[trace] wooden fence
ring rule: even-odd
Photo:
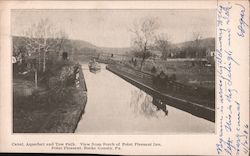
[[[87,92],[87,88],[83,72],[82,73],[82,69],[81,65],[77,65],[75,69],[75,84],[78,89],[79,87],[83,89],[83,91]]]

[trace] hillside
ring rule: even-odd
[[[74,50],[74,54],[80,55],[87,54],[106,53],[111,53],[121,55],[129,55],[131,52],[131,47],[118,48],[104,47],[99,47],[89,42],[81,40],[72,40],[66,39],[65,43],[65,47],[64,50],[69,51]],[[202,48],[214,50],[215,48],[215,38],[206,38],[201,40],[200,41],[200,45]],[[24,44],[23,39],[24,37],[13,36],[13,45],[19,47]],[[173,44],[174,47],[183,48],[190,46],[193,44],[193,41],[186,41],[188,42],[176,43],[178,44]]]
[[[124,48],[114,48],[104,47],[100,47],[99,50],[101,52],[107,53],[111,53],[115,54],[122,55],[130,53],[131,49],[130,47]]]
[[[94,49],[98,49],[98,47],[94,45],[93,44],[86,41],[80,40],[68,40],[71,41],[73,47],[76,47],[80,49],[85,48]]]
[[[78,49],[82,49],[86,48],[91,49],[98,49],[98,47],[88,42],[80,40],[75,40],[65,39],[64,44],[68,46],[70,45],[70,46],[75,48]],[[12,41],[13,41],[13,45],[16,46],[22,46],[26,43],[23,41],[28,39],[27,38],[19,36],[13,36]]]
[[[206,39],[202,39],[201,38],[200,43],[201,48],[209,49],[211,50],[215,50],[215,38],[204,38]],[[192,45],[194,41],[185,41],[187,42],[178,43],[173,45],[179,48],[184,48]]]

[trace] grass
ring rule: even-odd
[[[48,63],[47,68],[48,70],[44,73],[39,73],[39,79],[38,88],[34,88],[34,73],[30,71],[27,75],[22,75],[14,74],[13,87],[13,132],[16,133],[26,133],[49,132],[51,133],[56,132],[73,132],[78,122],[79,117],[83,111],[86,103],[87,98],[85,94],[83,94],[82,90],[74,87],[74,73],[73,71],[75,66],[74,62],[66,61],[61,61],[51,64]]]
[[[214,93],[215,89],[215,74],[214,67],[209,67],[198,65],[193,66],[190,62],[180,61],[175,61],[171,60],[171,61],[145,62],[142,69],[143,72],[151,74],[155,76],[155,77],[162,71],[170,77],[174,75],[176,76],[177,82],[184,84],[187,86],[186,90],[183,89],[174,91],[173,89],[169,88],[160,88],[164,86],[161,82],[161,86],[157,86],[153,85],[152,87],[163,92],[173,96],[188,100],[193,102],[200,103],[211,108],[214,108],[215,101],[215,97]],[[139,65],[135,66],[130,62],[126,60],[124,61],[116,62],[117,66],[121,66],[132,69],[141,70]],[[139,78],[135,77],[139,81],[144,83],[144,79]],[[155,66],[155,72],[152,72],[152,70]],[[132,76],[134,75],[129,75]]]
[[[152,61],[145,61],[142,68],[142,71],[148,73],[156,75],[160,73],[162,71],[169,76],[174,75],[172,74],[176,75],[177,81],[181,83],[190,85],[195,86],[204,87],[213,89],[214,88],[215,74],[215,67],[208,67],[199,65],[195,65],[193,66],[190,62],[184,61],[167,61],[159,60],[154,62]],[[140,70],[140,66],[139,65],[135,66],[127,60],[122,62],[123,65],[134,69]],[[154,73],[151,72],[155,66],[156,72]],[[141,63],[136,63],[139,64]]]

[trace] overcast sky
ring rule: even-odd
[[[192,40],[194,31],[201,33],[203,38],[211,37],[215,37],[216,31],[216,10],[12,10],[12,35],[21,35],[31,24],[36,23],[42,19],[47,18],[51,21],[54,26],[65,31],[71,39],[78,39],[87,41],[98,46],[107,47],[126,47],[130,46],[132,34],[128,30],[136,20],[140,20],[147,17],[151,17],[156,18],[160,25],[159,32],[166,33],[170,36],[172,42],[175,43]]]

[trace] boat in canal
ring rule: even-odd
[[[99,63],[95,61],[95,58],[93,61],[89,62],[89,66],[88,64],[90,72],[95,73],[99,72],[101,69],[101,67]]]

